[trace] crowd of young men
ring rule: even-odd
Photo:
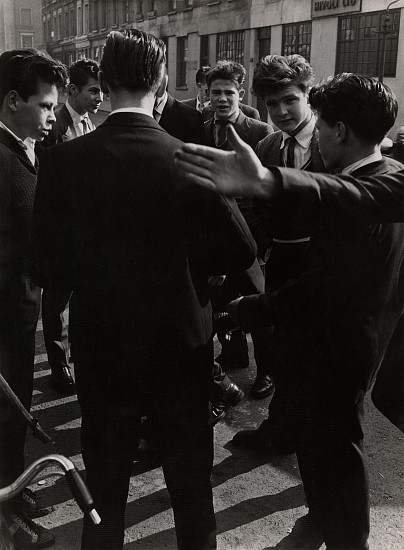
[[[404,255],[404,227],[403,222],[402,164],[381,156],[380,144],[397,117],[397,101],[387,86],[371,78],[345,74],[312,88],[314,77],[311,66],[300,56],[267,56],[255,67],[253,91],[265,101],[274,128],[245,114],[241,107],[245,69],[237,63],[223,61],[199,74],[205,76],[210,105],[200,92],[194,106],[183,105],[168,94],[164,42],[141,31],[112,32],[107,39],[100,67],[91,61],[79,61],[70,68],[69,101],[54,115],[59,90],[67,84],[65,66],[33,50],[13,50],[0,56],[1,229],[3,240],[0,269],[0,371],[28,409],[32,398],[34,336],[39,312],[40,287],[44,288],[44,328],[53,382],[64,394],[76,390],[68,364],[64,308],[73,294],[70,323],[77,391],[82,414],[81,441],[87,482],[103,522],[96,527],[85,518],[81,545],[83,550],[118,550],[123,547],[125,511],[131,470],[141,435],[141,417],[150,419],[173,509],[179,550],[215,550],[216,528],[210,479],[213,461],[212,377],[224,392],[215,420],[240,397],[238,388],[217,371],[213,355],[212,275],[225,282],[214,297],[243,330],[252,334],[258,373],[253,390],[259,399],[275,391],[268,418],[257,431],[236,434],[234,444],[261,445],[296,451],[310,514],[328,550],[367,550],[369,529],[369,490],[363,454],[363,400],[399,327],[404,306],[401,272]],[[0,486],[10,484],[24,469],[25,425],[0,395]],[[1,508],[18,548],[43,548],[53,543],[53,534],[30,520],[41,511],[34,494],[27,494]],[[112,112],[96,130],[87,115],[98,110],[104,92],[109,94]],[[336,179],[316,172],[336,169],[352,177]],[[253,233],[266,266],[265,280],[256,256]],[[185,124],[178,137],[181,116],[195,122],[195,136]],[[35,156],[33,142],[39,142],[40,170]],[[224,368],[229,349],[223,349],[220,359]],[[186,146],[176,137],[200,144]]]

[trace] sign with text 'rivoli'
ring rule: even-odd
[[[356,12],[360,12],[361,8],[362,0],[312,0],[311,13],[312,18],[315,18],[329,16],[342,15],[348,13]]]

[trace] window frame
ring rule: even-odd
[[[282,55],[286,56],[288,55],[297,54],[301,55],[310,63],[311,52],[312,32],[312,21],[310,20],[293,23],[290,23],[282,25]],[[296,39],[296,43],[287,44],[289,36]],[[303,37],[309,37],[308,41],[303,39]]]
[[[335,68],[336,74],[342,72],[351,72],[363,74],[369,76],[378,76],[380,67],[383,36],[381,33],[382,17],[387,13],[383,10],[379,11],[345,15],[338,18],[337,46]],[[395,35],[387,36],[385,55],[384,77],[396,77],[399,39],[401,8],[389,10],[391,21],[390,25],[396,28]],[[350,38],[342,38],[341,33],[350,31]],[[372,26],[372,20],[376,16],[378,20],[376,26]],[[362,42],[364,47],[360,47]],[[351,48],[347,44],[352,44]]]

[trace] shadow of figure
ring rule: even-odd
[[[241,526],[258,520],[280,511],[300,507],[305,505],[305,496],[301,485],[296,485],[273,495],[267,495],[245,500],[221,511],[216,513],[217,529],[217,534],[228,532]],[[176,548],[174,528],[161,531],[124,545],[125,550],[168,550]],[[153,507],[152,513],[156,513]],[[311,546],[311,550],[317,549]],[[290,548],[299,548],[295,546]]]
[[[319,550],[322,546],[324,541],[320,531],[318,529],[309,514],[308,514],[297,519],[290,533],[274,546],[267,547],[262,550]]]

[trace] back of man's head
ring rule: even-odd
[[[302,92],[306,94],[310,88],[314,80],[314,73],[313,69],[306,59],[297,54],[287,56],[269,55],[262,58],[257,65],[254,71],[252,87],[252,92],[259,97],[264,98],[270,94],[291,86],[297,86]]]
[[[309,102],[313,109],[317,110],[324,121],[333,126],[339,121],[349,127],[357,137],[365,144],[379,144],[395,122],[398,110],[398,102],[390,88],[373,77],[369,77],[350,73],[342,73],[327,81],[312,88],[309,94]]]
[[[89,59],[82,59],[73,63],[69,68],[69,76],[70,84],[74,84],[79,89],[86,85],[90,78],[97,80],[98,76],[99,69],[99,65],[96,61]]]
[[[206,77],[206,83],[209,89],[214,80],[227,80],[231,81],[236,84],[237,88],[241,88],[245,80],[246,75],[246,71],[242,64],[236,62],[223,60],[224,61],[218,61],[216,65],[207,72]]]
[[[141,91],[146,93],[151,92],[156,92],[163,78],[166,61],[165,46],[164,42],[150,34],[137,30],[130,30],[123,33],[116,31],[110,33],[107,38],[100,66],[104,81],[112,92],[122,89],[132,92]]]
[[[206,76],[207,72],[212,68],[209,66],[203,66],[199,68],[196,73],[196,82],[197,86],[198,84],[205,85],[206,83]]]
[[[54,85],[58,88],[63,88],[67,83],[67,71],[65,66],[61,63],[53,59],[48,55],[33,49],[15,49],[3,53],[0,57],[0,105],[3,104],[4,99],[11,90],[16,91],[22,99],[26,102],[30,96],[35,95],[38,89],[39,82]]]

